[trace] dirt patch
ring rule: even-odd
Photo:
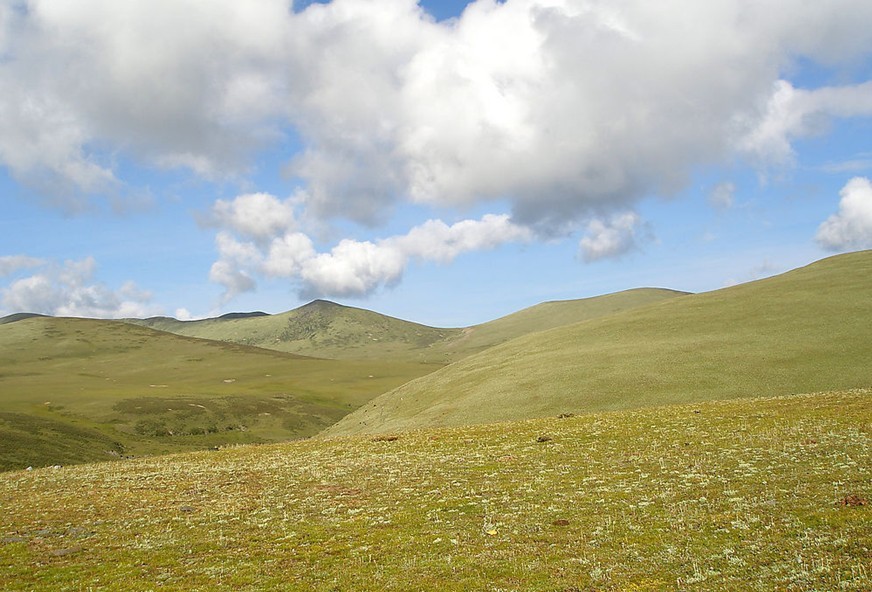
[[[848,494],[839,501],[837,505],[844,507],[856,507],[867,506],[869,502],[866,498],[856,494]]]

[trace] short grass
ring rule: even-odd
[[[447,361],[442,353],[434,354],[429,346],[458,334],[461,330],[435,328],[383,315],[363,309],[341,305],[327,301],[317,300],[302,307],[281,314],[238,318],[220,318],[197,321],[182,321],[166,318],[159,318],[128,321],[176,334],[249,345],[285,352],[332,359],[391,359],[443,364]]]
[[[379,314],[372,311],[319,300],[286,313],[236,318],[223,317],[198,321],[180,321],[168,318],[157,318],[128,321],[177,334],[249,345],[310,356],[338,359],[388,359],[440,364],[452,362],[522,335],[594,318],[598,318],[679,296],[685,293],[661,289],[636,289],[592,298],[543,303],[486,323],[465,328],[436,328]]]
[[[376,395],[434,369],[428,365],[376,360],[352,361],[319,360],[244,346],[187,338],[118,322],[34,317],[0,326],[0,470],[88,461],[117,456],[164,453],[238,443],[274,441],[313,435]]]
[[[520,337],[461,360],[379,397],[326,430],[328,434],[372,433],[420,427],[457,425],[528,418],[560,413],[610,410],[745,396],[749,393],[772,395],[872,386],[872,250],[833,257],[773,278],[706,293],[683,296],[599,318]]]
[[[445,361],[455,361],[519,337],[588,320],[603,318],[630,310],[665,301],[687,293],[667,289],[647,288],[638,288],[615,293],[581,299],[545,302],[488,322],[466,328],[459,334],[450,335],[440,342],[432,344],[431,349],[444,356]]]
[[[468,427],[415,431],[387,436],[311,440],[135,460],[0,474],[0,588],[7,590],[234,590],[395,591],[766,590],[872,590],[872,391],[856,391],[737,400]]]

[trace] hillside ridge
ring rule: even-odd
[[[463,359],[376,398],[325,431],[325,435],[377,433],[416,428],[503,421],[570,412],[598,411],[741,396],[749,394],[774,395],[837,388],[872,386],[872,372],[867,361],[872,358],[872,310],[868,296],[872,291],[872,250],[835,256],[773,277],[710,292],[684,296],[606,316],[518,337]]]

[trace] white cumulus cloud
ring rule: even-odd
[[[151,294],[139,288],[132,282],[125,282],[117,291],[94,279],[97,261],[89,257],[81,260],[71,260],[63,263],[43,262],[37,273],[16,280],[0,290],[0,302],[5,310],[12,312],[30,312],[60,316],[107,318],[141,317],[156,314],[160,311],[151,303]]]
[[[256,277],[288,279],[295,283],[301,296],[362,297],[380,288],[393,285],[400,281],[408,265],[413,261],[447,263],[466,252],[493,249],[508,243],[521,243],[533,240],[531,229],[513,223],[508,215],[488,215],[477,220],[465,220],[449,225],[440,220],[430,220],[411,229],[408,233],[371,241],[367,240],[344,239],[327,251],[319,252],[311,238],[302,232],[277,228],[273,239],[267,242],[262,235],[255,236],[237,224],[235,218],[229,217],[224,220],[224,228],[216,236],[217,259],[211,267],[210,280],[223,286],[225,302],[239,294],[256,289]]]
[[[281,200],[271,194],[263,193],[254,193],[241,195],[232,200],[218,200],[213,207],[207,223],[228,228],[245,237],[257,240],[265,240],[296,227],[293,199]]]
[[[18,178],[44,187],[69,208],[85,207],[95,196],[126,190],[118,154],[146,167],[181,168],[208,179],[246,179],[258,154],[292,137],[303,144],[284,169],[301,187],[300,197],[308,215],[376,224],[401,200],[444,207],[507,199],[516,222],[549,234],[604,210],[623,211],[647,195],[677,192],[696,167],[743,154],[766,164],[790,161],[792,140],[815,132],[826,117],[869,117],[869,83],[801,90],[782,77],[799,58],[828,67],[852,62],[872,50],[872,5],[867,1],[750,3],[737,0],[697,0],[585,2],[574,0],[478,0],[456,20],[436,23],[414,0],[335,0],[294,12],[287,0],[124,0],[22,0],[0,10],[0,162]]]
[[[829,120],[836,117],[844,118],[861,116],[866,117],[872,116],[872,81],[860,84],[837,87],[825,87],[809,90],[795,88],[789,81],[780,80],[775,84],[774,92],[770,98],[764,115],[742,140],[741,147],[761,162],[779,165],[789,164],[795,158],[791,142],[795,139],[825,132]]]
[[[821,224],[814,239],[825,249],[836,251],[872,248],[872,183],[867,177],[854,177],[840,191],[839,211]]]

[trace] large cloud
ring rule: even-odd
[[[675,0],[666,1],[481,0],[469,6],[458,20],[436,23],[412,0],[338,0],[294,13],[286,0],[126,0],[26,0],[0,9],[0,161],[18,177],[43,186],[71,208],[86,206],[92,196],[124,192],[125,180],[114,163],[119,153],[147,166],[182,167],[207,178],[245,176],[257,151],[294,133],[304,145],[286,169],[302,183],[301,202],[309,214],[375,224],[399,199],[428,204],[464,206],[486,200],[509,200],[514,221],[550,234],[603,211],[622,211],[650,193],[669,194],[682,186],[693,167],[741,153],[768,164],[790,160],[792,139],[814,132],[821,117],[869,115],[869,85],[800,89],[780,78],[797,57],[828,65],[850,62],[872,50],[872,4],[865,0],[760,2]]]
[[[866,177],[855,177],[844,186],[840,193],[839,212],[831,216],[820,225],[815,238],[819,245],[829,250],[838,251],[856,249],[872,248],[872,182]]]
[[[160,312],[151,302],[151,295],[129,282],[114,290],[95,279],[96,261],[92,258],[67,261],[61,264],[20,256],[24,264],[18,267],[39,267],[37,273],[13,280],[6,288],[0,288],[0,306],[8,312],[30,312],[61,316],[109,318],[141,317]]]

